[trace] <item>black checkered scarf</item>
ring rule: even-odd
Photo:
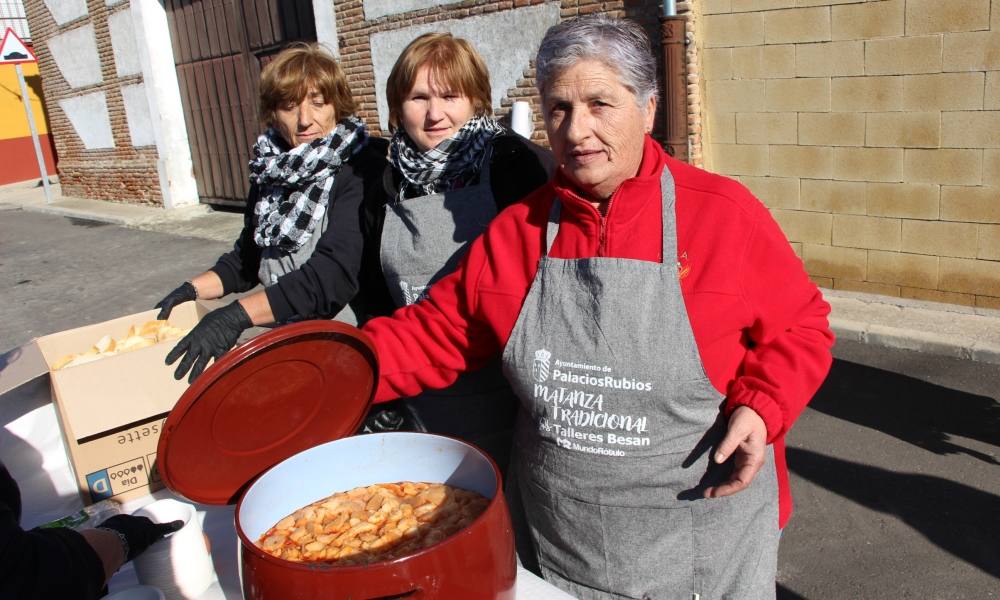
[[[449,191],[467,183],[481,170],[487,144],[496,136],[504,133],[503,127],[487,114],[473,117],[451,137],[444,140],[435,147],[426,151],[419,150],[403,128],[397,129],[390,142],[390,164],[404,176],[399,191],[402,199]]]
[[[299,248],[308,241],[325,214],[336,176],[344,162],[362,149],[369,138],[365,124],[354,115],[341,119],[329,135],[286,151],[281,151],[284,141],[275,129],[270,128],[258,138],[252,150],[254,158],[249,162],[249,181],[258,186],[259,196],[254,208],[257,224],[253,239],[262,248],[270,246],[292,251]]]

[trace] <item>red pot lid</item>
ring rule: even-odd
[[[377,363],[373,345],[361,330],[341,322],[318,320],[301,322],[273,329],[230,351],[209,367],[184,393],[166,419],[157,448],[157,468],[166,486],[191,500],[208,504],[233,504],[244,487],[265,470],[302,450],[356,433],[373,399],[377,381]]]

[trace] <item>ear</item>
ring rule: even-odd
[[[645,115],[645,133],[651,133],[655,119],[656,113],[657,101],[654,93],[647,101]]]

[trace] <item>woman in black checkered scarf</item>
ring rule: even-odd
[[[490,78],[483,60],[469,42],[445,33],[429,33],[416,38],[400,54],[387,80],[388,125],[392,134],[382,202],[368,207],[366,256],[357,316],[360,322],[423,299],[439,278],[453,270],[470,245],[497,213],[546,182],[555,165],[549,152],[501,126],[493,117]],[[403,400],[390,407],[380,406],[365,420],[368,430],[407,428],[446,434],[472,441],[490,453],[502,470],[506,465],[517,402],[495,364],[439,393]]]
[[[260,108],[266,129],[253,146],[249,170],[250,190],[247,202],[244,228],[232,251],[223,255],[212,268],[184,283],[158,303],[160,320],[168,317],[175,304],[196,299],[213,299],[235,292],[248,292],[261,283],[265,288],[208,314],[167,356],[168,364],[181,359],[174,376],[179,378],[190,371],[189,381],[201,374],[210,359],[216,359],[231,348],[245,329],[257,325],[335,316],[357,294],[364,244],[361,219],[366,194],[380,195],[380,179],[386,164],[386,142],[370,138],[363,122],[354,115],[355,104],[343,72],[333,57],[316,44],[299,45],[283,50],[261,71]]]

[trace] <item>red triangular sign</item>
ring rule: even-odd
[[[36,62],[36,58],[33,53],[18,36],[12,28],[8,27],[0,44],[0,64],[11,64]]]

